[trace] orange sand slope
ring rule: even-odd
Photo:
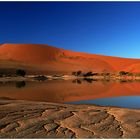
[[[10,61],[15,62],[15,61],[25,65],[31,66],[35,68],[36,66],[36,70],[40,71],[44,71],[45,74],[58,74],[56,73],[70,74],[72,71],[81,70],[84,72],[90,71],[97,72],[116,72],[122,70],[128,71],[131,72],[140,72],[140,59],[136,59],[124,58],[115,57],[99,55],[90,54],[77,52],[68,51],[63,49],[57,48],[50,46],[46,45],[26,44],[3,44],[1,45],[0,46],[0,60],[5,61],[12,62]],[[8,63],[4,65],[9,65]]]

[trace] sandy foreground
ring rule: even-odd
[[[119,108],[115,107],[105,107],[90,105],[74,105],[62,104],[43,102],[35,102],[19,100],[15,100],[1,99],[0,102],[0,138],[140,138],[140,110],[128,109]]]

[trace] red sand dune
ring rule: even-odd
[[[0,60],[3,60],[23,62],[25,64],[37,66],[37,67],[46,72],[46,74],[58,74],[56,73],[70,74],[72,71],[81,70],[85,72],[89,71],[98,72],[105,72],[103,71],[110,72],[117,72],[121,70],[124,70],[132,72],[140,72],[140,59],[136,59],[124,58],[115,57],[99,55],[90,54],[77,52],[68,51],[63,49],[61,49],[46,45],[25,44],[4,44],[0,45]]]

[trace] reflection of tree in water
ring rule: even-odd
[[[25,87],[26,84],[25,81],[18,81],[17,83],[16,81],[16,86],[17,88],[21,88]]]
[[[77,79],[77,83],[80,84],[82,83],[81,80]]]
[[[73,80],[72,83],[82,84],[80,83],[82,83],[81,80],[77,79]]]
[[[75,79],[71,82],[73,83],[80,84],[83,82],[81,81],[87,81],[85,82],[92,83],[94,81],[98,81],[98,80],[90,78],[86,78],[82,79]]]
[[[91,83],[95,80],[94,79],[88,78],[84,78],[85,81],[89,83]]]
[[[110,79],[103,79],[102,82],[103,85],[108,85],[110,81]]]
[[[118,81],[122,84],[123,83],[130,83],[135,81],[132,80],[121,79]]]

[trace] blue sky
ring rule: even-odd
[[[106,55],[123,57],[140,58],[140,2],[0,2],[0,43],[24,43],[43,44],[47,44],[55,46],[69,50],[92,53],[95,54],[101,54]]]

